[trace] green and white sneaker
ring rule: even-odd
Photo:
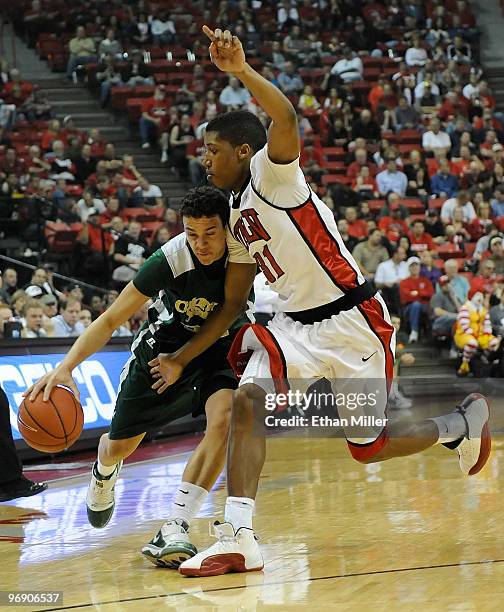
[[[189,527],[187,523],[181,519],[175,519],[163,524],[161,528],[153,539],[141,549],[142,554],[150,561],[158,566],[173,569],[177,569],[181,563],[197,554],[197,549],[190,541],[188,531]]]
[[[108,524],[112,516],[115,505],[114,488],[120,471],[122,466],[122,460],[117,465],[115,470],[110,476],[104,477],[97,471],[97,461],[93,465],[91,481],[88,489],[86,501],[88,521],[94,528],[103,528]]]

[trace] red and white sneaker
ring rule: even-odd
[[[252,528],[240,528],[235,534],[233,526],[229,523],[223,523],[215,522],[213,525],[214,537],[218,538],[217,542],[207,549],[182,563],[179,568],[179,572],[183,575],[197,577],[215,576],[233,572],[249,572],[263,570],[264,562]]]
[[[456,409],[463,417],[466,423],[467,429],[467,433],[456,448],[459,456],[459,462],[462,472],[466,475],[475,475],[483,468],[489,458],[491,447],[491,436],[488,424],[489,418],[489,408],[488,403],[485,397],[478,393],[470,393]]]

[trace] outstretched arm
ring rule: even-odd
[[[210,53],[213,63],[221,70],[231,74],[240,80],[272,120],[268,134],[268,155],[272,162],[281,164],[293,162],[299,155],[300,149],[299,132],[296,111],[286,96],[275,86],[264,78],[247,63],[241,42],[227,30],[223,31],[219,29],[212,30],[205,25],[202,30],[210,40]]]

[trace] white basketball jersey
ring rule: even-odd
[[[273,290],[279,294],[280,312],[297,312],[317,307],[336,300],[349,290],[363,283],[364,279],[355,261],[345,246],[338,231],[332,212],[309,188],[297,160],[289,164],[275,164],[269,159],[267,145],[252,157],[250,168],[251,178],[238,197],[232,199],[230,229],[233,237],[247,249],[250,263],[256,262]]]

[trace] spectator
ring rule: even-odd
[[[348,229],[349,227],[347,219],[340,219],[337,223],[338,230],[343,241],[346,247],[351,253],[360,240],[354,236],[350,235]]]
[[[105,212],[105,204],[101,198],[93,197],[93,192],[89,189],[85,189],[82,194],[82,198],[77,202],[76,207],[81,220],[84,224],[87,222],[91,211],[91,214],[96,214],[97,211],[100,214]]]
[[[82,309],[79,313],[78,318],[79,322],[83,325],[85,329],[91,324],[92,320],[91,311],[87,309]]]
[[[369,161],[367,152],[365,148],[356,148],[354,153],[355,159],[347,168],[347,176],[352,179],[353,179],[359,175],[363,167],[367,167],[369,170],[370,176],[374,178],[377,173],[377,166],[371,161]]]
[[[466,277],[458,274],[458,269],[459,265],[456,259],[448,259],[444,265],[444,270],[445,274],[449,279],[451,287],[459,303],[462,304],[466,301],[470,286]],[[439,286],[435,289],[439,294],[440,290]]]
[[[400,281],[409,276],[408,266],[406,262],[406,253],[403,247],[396,247],[393,251],[392,257],[380,263],[377,268],[374,279],[375,285],[380,292],[389,309],[389,313],[400,313],[400,302],[399,285]]]
[[[188,170],[187,147],[195,138],[194,130],[190,123],[190,116],[186,114],[182,116],[180,123],[176,123],[171,129],[169,138],[170,148],[169,162],[171,167],[175,169],[179,174],[181,178],[188,178]],[[163,163],[164,156],[160,159]]]
[[[448,60],[452,60],[460,64],[467,64],[471,63],[472,54],[470,45],[464,42],[463,38],[458,35],[454,37],[452,44],[448,45],[446,52]]]
[[[13,318],[13,312],[9,306],[10,305],[0,302],[0,339],[5,338],[4,328],[5,330],[5,323],[10,322]]]
[[[416,108],[408,102],[407,98],[403,96],[399,97],[398,105],[394,110],[395,115],[396,127],[398,131],[405,129],[416,129],[420,121],[420,117]]]
[[[418,66],[423,67],[427,63],[428,57],[426,50],[421,46],[421,41],[420,37],[415,36],[413,39],[413,46],[407,49],[405,56],[405,61],[408,67],[414,67]]]
[[[429,279],[420,276],[420,259],[414,256],[409,258],[407,261],[409,272],[409,276],[399,282],[401,304],[404,308],[405,317],[408,319],[410,327],[409,343],[413,343],[418,341],[421,316],[428,315],[428,306],[434,291]]]
[[[446,224],[453,221],[455,209],[459,207],[462,208],[463,214],[463,222],[469,223],[476,218],[476,214],[472,202],[470,201],[468,192],[464,190],[460,190],[456,196],[449,199],[444,202],[441,209],[441,221]]]
[[[431,119],[431,130],[424,132],[422,139],[422,146],[425,151],[432,154],[437,157],[446,157],[451,148],[451,141],[449,135],[445,132],[441,130],[441,124],[438,118]]]
[[[316,97],[313,93],[313,89],[309,84],[304,87],[303,93],[300,97],[298,103],[298,107],[303,111],[309,110],[316,111],[321,107]]]
[[[115,38],[115,32],[113,28],[109,28],[106,33],[106,37],[100,42],[98,50],[99,55],[101,59],[108,57],[114,58],[122,53],[122,46],[120,42]]]
[[[359,118],[353,123],[352,130],[352,139],[362,138],[369,142],[378,142],[381,138],[381,130],[378,124],[374,120],[370,111],[366,109],[361,111]]]
[[[67,78],[72,79],[74,73],[79,66],[97,61],[96,48],[93,38],[86,35],[86,29],[82,26],[78,26],[76,32],[76,36],[69,41],[69,50],[70,54],[67,66]]]
[[[43,295],[48,294],[54,294],[53,290],[50,286],[48,282],[48,276],[46,270],[42,267],[36,267],[33,272],[30,283],[26,286],[24,290],[29,298],[37,298]]]
[[[447,158],[443,158],[439,160],[439,168],[435,176],[431,180],[431,187],[432,193],[438,196],[438,197],[451,198],[455,196],[458,190],[458,180],[456,176],[450,172],[450,164]]]
[[[172,236],[171,236],[170,232],[166,226],[161,226],[157,231],[151,244],[151,248],[152,252],[154,252],[169,242]]]
[[[97,161],[91,154],[92,149],[90,144],[83,144],[79,155],[74,161],[76,182],[80,184],[84,184],[90,176],[96,172]]]
[[[411,232],[409,233],[409,237],[411,244],[411,249],[418,254],[425,250],[435,250],[435,245],[431,235],[425,231],[425,226],[424,221],[420,219],[416,219],[411,225]]]
[[[167,115],[169,104],[165,97],[165,92],[164,87],[158,86],[155,90],[152,98],[144,103],[142,115],[139,122],[139,129],[141,138],[143,142],[142,147],[145,149],[150,147],[150,141],[154,140],[163,124],[163,120]]]
[[[492,327],[493,333],[495,336],[504,337],[504,290],[500,297],[500,303],[494,306],[490,310],[490,316]]]
[[[46,337],[49,335],[43,326],[44,321],[43,318],[43,308],[39,300],[30,300],[25,305],[23,310],[25,322],[25,326],[21,334],[23,338],[37,338]]]
[[[150,19],[150,29],[154,44],[162,46],[166,44],[170,44],[174,42],[176,35],[176,30],[174,22],[164,11],[160,11],[157,16]]]
[[[352,255],[356,261],[363,275],[369,280],[373,280],[379,264],[389,259],[388,250],[382,245],[382,235],[380,230],[376,229],[369,233],[368,239],[356,245],[352,252]]]
[[[402,217],[401,207],[398,201],[393,201],[389,203],[388,214],[380,217],[378,227],[384,234],[389,241],[395,244],[399,241],[400,236],[408,233],[408,227],[405,221]]]
[[[489,246],[490,254],[488,259],[494,263],[495,267],[495,273],[498,275],[504,275],[504,261],[503,240],[502,235],[498,234],[498,235],[492,237],[489,241]]]
[[[235,77],[231,76],[229,79],[229,83],[222,91],[219,97],[219,102],[225,111],[239,110],[245,107],[250,102],[251,96],[247,89],[241,86],[240,81]]]
[[[430,303],[430,308],[432,327],[432,331],[437,335],[452,336],[454,324],[455,324],[460,306],[460,302],[457,299],[449,280],[448,276],[444,275],[439,278],[438,284],[441,290],[435,293],[431,298]]]
[[[494,352],[499,347],[499,339],[492,335],[492,326],[488,310],[485,305],[485,299],[484,294],[479,291],[470,290],[468,299],[462,306],[458,314],[454,339],[456,345],[459,349],[463,350],[462,361],[457,374],[460,376],[467,376],[470,372],[470,361],[479,349],[488,353]]]
[[[98,67],[98,71],[96,73],[96,78],[100,85],[100,103],[103,108],[109,103],[110,93],[112,87],[119,87],[124,85],[120,71],[116,66],[114,56],[110,53],[105,55]]]
[[[128,232],[120,237],[115,244],[113,259],[116,265],[115,269],[112,276],[113,280],[121,284],[125,284],[133,279],[139,267],[143,264],[149,253],[148,245],[141,236],[142,228],[141,224],[136,221],[130,221],[128,228]]]
[[[154,85],[154,80],[150,75],[149,69],[146,63],[143,61],[141,52],[138,50],[133,50],[131,53],[131,60],[121,69],[121,80],[126,86],[131,87],[146,85]]]
[[[133,191],[134,202],[136,206],[157,207],[163,207],[164,203],[161,189],[156,185],[151,184],[143,175],[138,182],[138,186]]]
[[[494,192],[494,199],[491,200],[491,206],[493,215],[497,219],[504,216],[504,185],[497,185]]]
[[[41,305],[43,310],[44,320],[43,326],[46,330],[48,326],[48,320],[51,319],[58,314],[58,299],[53,294],[42,295],[38,301]]]
[[[349,83],[355,81],[361,80],[363,75],[363,63],[359,56],[352,57],[352,53],[350,47],[344,46],[341,51],[342,59],[338,60],[333,66],[330,71],[330,75],[339,77],[344,83]]]
[[[485,294],[491,295],[494,291],[497,279],[495,272],[495,263],[489,258],[479,262],[479,270],[477,275],[472,278],[470,285],[470,290],[479,291]]]
[[[347,207],[345,211],[345,219],[348,225],[348,231],[349,235],[359,240],[365,238],[368,234],[367,225],[365,221],[357,218],[357,210],[353,207]]]
[[[84,331],[84,325],[79,320],[79,314],[81,310],[81,303],[75,297],[69,297],[62,307],[59,315],[57,315],[51,319],[54,327],[54,337],[79,337]]]
[[[385,170],[377,174],[376,179],[377,186],[380,194],[384,196],[390,191],[391,191],[401,196],[405,195],[408,184],[407,176],[403,172],[398,170],[395,157],[387,157],[387,164]]]
[[[298,73],[297,73],[293,62],[289,61],[285,63],[283,70],[279,73],[278,78],[279,87],[286,96],[300,94],[304,87],[303,81]]]
[[[425,250],[420,252],[421,267],[420,270],[420,276],[424,276],[430,280],[434,288],[442,274],[441,270],[436,266],[434,265],[431,251]]]
[[[2,278],[2,284],[0,294],[1,299],[6,303],[10,304],[13,294],[18,290],[17,284],[18,280],[17,271],[12,268],[6,268],[3,273]]]

